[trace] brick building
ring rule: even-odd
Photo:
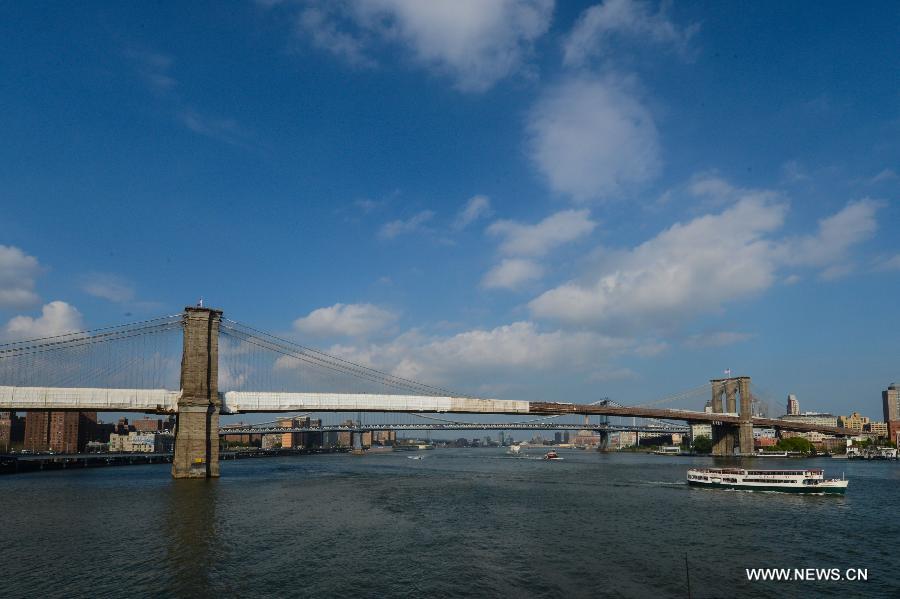
[[[14,447],[22,444],[24,437],[24,429],[25,427],[24,418],[19,417],[15,412],[0,412],[0,451],[4,452],[8,452]]]
[[[26,413],[23,449],[31,451],[52,451],[60,453],[71,453],[83,451],[86,444],[96,436],[97,421],[96,412],[51,412],[42,411]]]

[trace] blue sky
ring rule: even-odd
[[[269,1],[237,3],[5,3],[0,10],[0,208],[0,330],[5,338],[24,338],[172,313],[202,297],[235,319],[394,373],[484,396],[580,402],[610,396],[625,404],[651,401],[721,375],[725,368],[748,375],[780,405],[787,392],[798,393],[803,409],[880,415],[880,390],[900,376],[898,300],[900,296],[900,87],[898,81],[900,10],[894,3],[663,3],[617,0],[595,3],[369,0],[329,2]]]

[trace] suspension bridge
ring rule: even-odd
[[[551,429],[577,425],[560,417],[597,417],[591,429],[607,430],[628,425],[610,423],[608,419],[639,418],[665,428],[685,430],[671,421],[711,424],[716,455],[753,452],[753,427],[844,435],[853,434],[847,429],[771,418],[755,413],[750,377],[719,378],[692,390],[644,406],[626,406],[608,400],[587,404],[478,398],[387,373],[341,356],[310,348],[223,317],[223,311],[202,307],[186,307],[183,313],[141,322],[0,345],[0,411],[51,411],[138,412],[177,415],[172,473],[175,478],[219,477],[219,416],[246,413],[312,412],[320,413],[449,414],[526,417],[511,423],[449,421],[417,424],[423,430],[467,430],[466,425],[488,430],[495,423],[512,430],[512,425],[529,426],[527,419],[544,418],[529,425]],[[660,402],[692,400],[695,409],[657,407]],[[404,424],[387,421],[370,424],[386,431]],[[707,411],[696,401],[705,395],[713,411]]]

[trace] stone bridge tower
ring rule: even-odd
[[[733,455],[736,439],[741,454],[753,453],[752,396],[750,390],[751,377],[735,377],[723,379],[714,379],[710,381],[712,391],[711,404],[713,413],[721,413],[739,417],[739,423],[735,425],[731,423],[714,423],[712,427],[713,455]],[[723,395],[725,400],[723,406]]]
[[[174,455],[172,465],[173,478],[207,478],[219,476],[219,413],[221,404],[218,393],[218,337],[222,311],[200,307],[187,307],[184,312],[183,333],[183,352],[181,368],[181,396],[178,403]]]

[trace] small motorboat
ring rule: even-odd
[[[564,459],[560,457],[557,452],[553,451],[550,451],[545,454],[543,459],[548,460],[561,460]]]
[[[417,455],[415,456],[407,456],[408,459],[417,460],[422,460],[423,458],[423,456]]]

